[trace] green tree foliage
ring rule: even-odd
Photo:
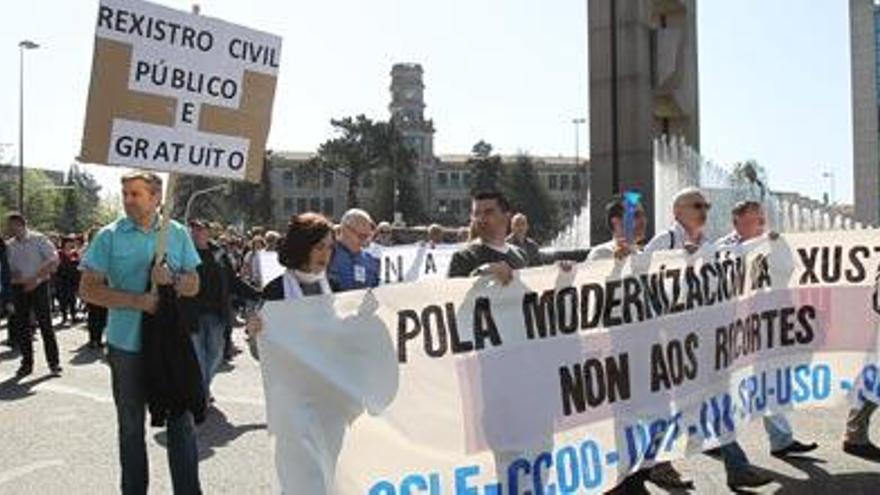
[[[321,144],[318,150],[316,159],[311,162],[311,171],[328,169],[335,170],[349,179],[348,183],[347,198],[349,207],[357,207],[359,202],[357,193],[363,176],[389,161],[383,159],[382,138],[381,133],[377,132],[377,125],[370,119],[363,115],[335,120],[331,120],[331,124],[339,135]]]
[[[321,145],[316,156],[303,168],[303,172],[317,175],[323,170],[333,170],[348,179],[347,200],[349,207],[365,206],[376,219],[392,219],[395,205],[395,188],[397,191],[397,211],[403,213],[404,220],[411,223],[424,220],[424,214],[415,184],[416,170],[416,154],[406,146],[400,133],[392,122],[374,121],[362,115],[330,121],[339,135]],[[359,205],[358,192],[368,174],[373,178],[374,190],[368,205]]]
[[[122,199],[120,194],[115,193],[107,197],[101,199],[96,212],[94,226],[103,226],[111,223],[125,214],[122,205]]]
[[[492,145],[481,140],[473,146],[471,157],[467,160],[467,165],[470,170],[471,182],[471,192],[500,190],[503,173],[502,158],[498,155],[492,155]]]
[[[539,243],[543,243],[552,239],[556,234],[559,228],[559,213],[555,203],[551,198],[543,183],[539,178],[532,158],[525,154],[517,156],[514,163],[502,178],[502,191],[510,203],[513,210],[524,214],[529,218],[530,230],[529,235]]]
[[[98,223],[100,193],[101,187],[92,175],[81,169],[75,164],[71,164],[64,185],[59,191],[61,198],[61,210],[55,221],[55,229],[62,233],[77,233],[82,232]]]
[[[58,188],[62,185],[53,181],[51,177],[41,170],[37,169],[25,169],[24,199],[24,213],[31,227],[37,230],[49,232],[55,230],[55,222],[62,207],[62,197]],[[0,184],[0,199],[7,211],[18,210],[18,181],[8,181]]]

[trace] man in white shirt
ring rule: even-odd
[[[697,188],[687,188],[676,194],[673,203],[674,222],[668,229],[658,232],[643,251],[647,253],[665,250],[680,249],[693,253],[708,243],[704,233],[709,211],[711,206],[702,191]],[[771,483],[772,479],[753,468],[749,462],[745,453],[737,442],[733,441],[721,447],[718,452],[723,460],[727,474],[727,484],[733,490],[758,487]]]
[[[628,241],[624,223],[625,221],[626,206],[623,197],[616,196],[607,203],[605,209],[606,226],[612,234],[612,239],[606,242],[592,247],[587,258],[590,261],[613,258],[622,259],[632,254],[640,252],[643,242],[644,244],[647,224],[645,211],[642,205],[638,204],[633,215],[633,229],[631,242]]]
[[[711,205],[700,190],[696,188],[687,188],[677,193],[673,201],[674,223],[665,230],[659,230],[655,236],[647,245],[643,251],[648,252],[676,249],[684,249],[691,253],[695,252],[707,242],[704,231],[708,215]]]
[[[732,220],[734,229],[727,235],[715,242],[718,248],[733,247],[760,237],[765,234],[766,226],[766,215],[763,207],[758,201],[743,201],[736,204],[732,210]],[[795,454],[802,454],[814,450],[819,446],[815,443],[805,444],[794,439],[791,425],[782,413],[763,417],[763,423],[770,441],[771,455],[780,458]],[[772,239],[777,239],[778,235],[773,231],[767,234]]]
[[[33,343],[29,321],[31,311],[35,316],[41,332],[47,362],[53,375],[57,375],[61,372],[58,347],[51,321],[49,287],[49,281],[58,264],[57,251],[50,241],[41,233],[28,229],[25,217],[19,213],[14,212],[7,215],[6,222],[7,231],[12,236],[6,248],[11,275],[12,297],[14,313],[10,326],[13,330],[21,355],[21,365],[16,374],[19,379],[33,372]]]

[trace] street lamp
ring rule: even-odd
[[[830,192],[829,203],[834,205],[835,201],[835,176],[833,171],[828,170],[822,173],[822,177],[830,180]]]
[[[18,45],[20,49],[20,88],[19,111],[19,148],[18,152],[19,162],[19,182],[18,209],[23,212],[24,208],[24,162],[23,158],[24,154],[23,144],[24,138],[23,126],[24,104],[24,82],[23,78],[24,68],[24,51],[39,48],[38,44],[29,40],[21,40]]]
[[[194,192],[189,198],[186,205],[184,217],[184,225],[188,225],[191,208],[196,198],[202,195],[219,190],[221,190],[227,195],[231,193],[231,185],[227,183],[223,183]]]

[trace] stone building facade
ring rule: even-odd
[[[470,208],[470,173],[467,165],[468,155],[435,155],[433,147],[434,123],[425,117],[423,70],[419,64],[395,64],[391,72],[391,101],[389,105],[390,118],[400,131],[406,144],[415,151],[417,158],[416,184],[425,210],[433,220],[448,225],[462,225],[467,222]],[[316,174],[304,173],[300,168],[316,155],[312,152],[275,151],[271,156],[269,177],[272,190],[274,223],[281,224],[292,214],[307,211],[318,211],[337,219],[348,208],[347,197],[348,180],[344,175],[328,170]],[[539,176],[565,219],[577,212],[586,198],[587,159],[561,156],[532,156]],[[362,179],[359,191],[359,202],[366,205],[374,190],[374,182],[369,175]],[[517,156],[502,156],[502,163],[512,166]]]

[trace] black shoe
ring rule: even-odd
[[[783,458],[795,454],[802,454],[813,451],[818,448],[818,444],[814,442],[807,444],[802,443],[796,440],[794,440],[791,444],[779,450],[771,451],[771,455],[778,458]]]
[[[848,454],[868,460],[880,462],[880,448],[869,442],[862,444],[858,444],[844,441],[843,446],[843,450]]]
[[[721,447],[717,447],[704,451],[703,453],[708,456],[715,458],[721,458],[722,456],[722,452]]]
[[[60,365],[56,364],[54,365],[50,365],[50,371],[53,376],[60,376],[62,371],[62,367]]]
[[[32,366],[23,365],[21,366],[20,366],[16,373],[16,378],[22,378],[29,375],[33,372],[33,370]]]
[[[759,472],[752,467],[749,466],[728,475],[728,482],[727,484],[730,489],[735,491],[744,488],[753,488],[763,486],[773,482],[773,478]]]
[[[681,474],[674,468],[670,462],[662,462],[651,467],[648,473],[647,479],[661,488],[669,490],[690,490],[694,489],[694,485],[693,481],[682,478]]]

